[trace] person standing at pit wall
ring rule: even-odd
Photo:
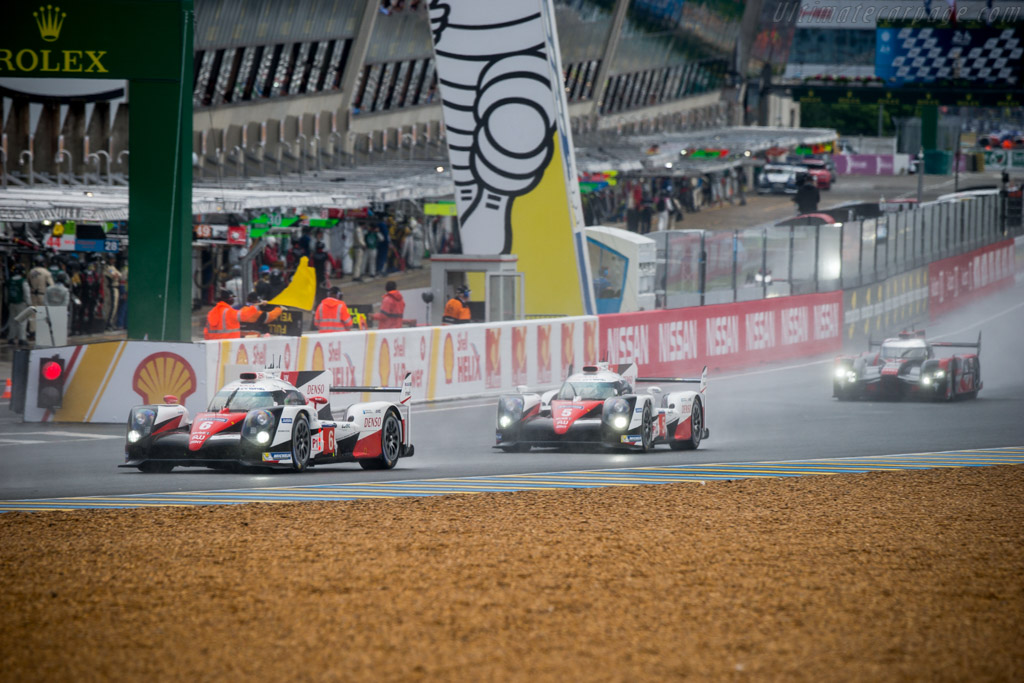
[[[317,307],[314,316],[314,323],[320,332],[332,332],[347,331],[352,328],[353,321],[348,308],[342,297],[341,290],[335,286],[329,289],[328,296],[323,299]]]
[[[239,311],[233,308],[234,298],[233,294],[227,290],[221,290],[217,304],[207,313],[207,324],[204,330],[204,339],[210,340],[231,339],[241,338]]]
[[[385,293],[383,296],[380,311],[373,315],[379,329],[393,329],[402,327],[403,316],[405,307],[404,299],[398,290],[395,282],[389,280],[385,286]]]
[[[444,324],[463,324],[471,322],[471,315],[470,310],[467,304],[471,291],[467,286],[460,286],[457,290],[456,296],[448,301],[445,307],[442,322]]]
[[[9,309],[8,318],[8,339],[12,345],[21,346],[27,346],[28,321],[17,321],[16,317],[28,308],[31,296],[31,291],[27,280],[24,275],[24,266],[17,264],[12,267],[10,276],[6,283],[6,295]]]

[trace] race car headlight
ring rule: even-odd
[[[835,369],[835,377],[839,379],[845,379],[847,375],[848,369],[844,366],[840,366]]]
[[[248,413],[243,423],[242,430],[242,436],[255,441],[261,444],[265,444],[269,442],[274,431],[276,420],[274,414],[266,410],[255,410]]]
[[[127,438],[130,443],[135,443],[144,437],[150,434],[154,425],[157,412],[149,408],[134,408],[129,417],[128,431]]]
[[[497,419],[498,428],[506,429],[522,418],[524,407],[524,401],[522,397],[516,396],[504,396],[499,401]]]
[[[944,371],[940,369],[941,370],[937,370],[934,374],[934,378],[938,379],[944,377]]]
[[[619,430],[624,430],[629,426],[633,405],[631,401],[621,397],[616,397],[606,400],[603,413],[604,420],[614,429]]]
[[[922,384],[926,386],[930,385],[932,381],[930,377],[926,376],[922,378]]]

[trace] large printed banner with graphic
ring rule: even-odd
[[[162,403],[167,395],[173,395],[191,411],[202,411],[208,403],[207,370],[207,345],[203,343],[177,343],[134,341],[121,341],[33,350],[30,354],[24,417],[25,422],[55,421],[64,422],[126,423],[131,406],[149,403]],[[61,407],[52,413],[36,407],[40,361],[55,357],[64,359],[65,373],[64,397]]]
[[[860,348],[870,341],[893,331],[894,327],[920,326],[929,320],[928,301],[928,267],[922,267],[888,278],[883,281],[844,291],[843,296],[843,306],[844,344],[851,350]]]
[[[553,0],[448,0],[430,3],[429,10],[439,87],[458,212],[460,238],[464,254],[479,255],[518,254],[518,269],[525,275],[525,308],[527,315],[560,311],[575,315],[594,312],[587,251],[584,247],[584,220],[561,65]]]
[[[609,361],[621,363],[638,362],[641,375],[661,376],[699,373],[704,364],[713,369],[729,369],[789,358],[838,350],[841,345],[841,319],[842,291],[691,308],[630,313],[600,316],[600,355]]]
[[[952,257],[929,264],[929,310],[933,319],[948,311],[956,309],[993,290],[1012,285],[1014,281],[1015,263],[1015,240],[1008,239],[962,255]]]
[[[906,174],[909,169],[909,154],[841,154],[832,156],[838,174],[845,175],[899,175]]]

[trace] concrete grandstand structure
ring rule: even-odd
[[[366,0],[340,3],[221,0],[196,0],[193,89],[193,178],[198,196],[225,194],[224,201],[201,202],[196,211],[257,209],[285,205],[350,207],[373,202],[447,195],[443,177],[447,154],[426,2]],[[776,6],[772,3],[654,2],[647,0],[554,0],[565,88],[573,131],[578,147],[597,147],[635,135],[667,135],[744,124],[747,75],[757,73],[765,59],[784,59],[785,50],[764,56],[764,14]],[[117,204],[119,211],[86,208],[79,218],[124,219],[123,203],[105,189],[127,185],[131,161],[127,128],[131,101],[126,82],[10,79],[0,72],[0,93],[4,97],[2,180],[5,188],[98,186],[88,205]],[[47,200],[14,201],[8,194],[0,220],[38,220]],[[799,126],[798,108],[784,97],[772,96],[763,123]],[[300,201],[284,202],[280,196],[263,199],[271,186],[278,191],[306,191]],[[246,199],[232,201],[231,192]]]

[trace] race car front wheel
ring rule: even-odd
[[[648,403],[643,410],[641,425],[641,445],[643,453],[649,451],[653,448],[653,421],[650,404]]]
[[[301,471],[305,470],[309,462],[311,450],[311,435],[309,426],[305,415],[299,415],[295,418],[292,430],[292,466],[294,471]]]
[[[381,428],[381,455],[377,458],[359,460],[362,469],[373,470],[394,469],[403,448],[402,439],[401,422],[396,412],[391,408],[385,416]]]

